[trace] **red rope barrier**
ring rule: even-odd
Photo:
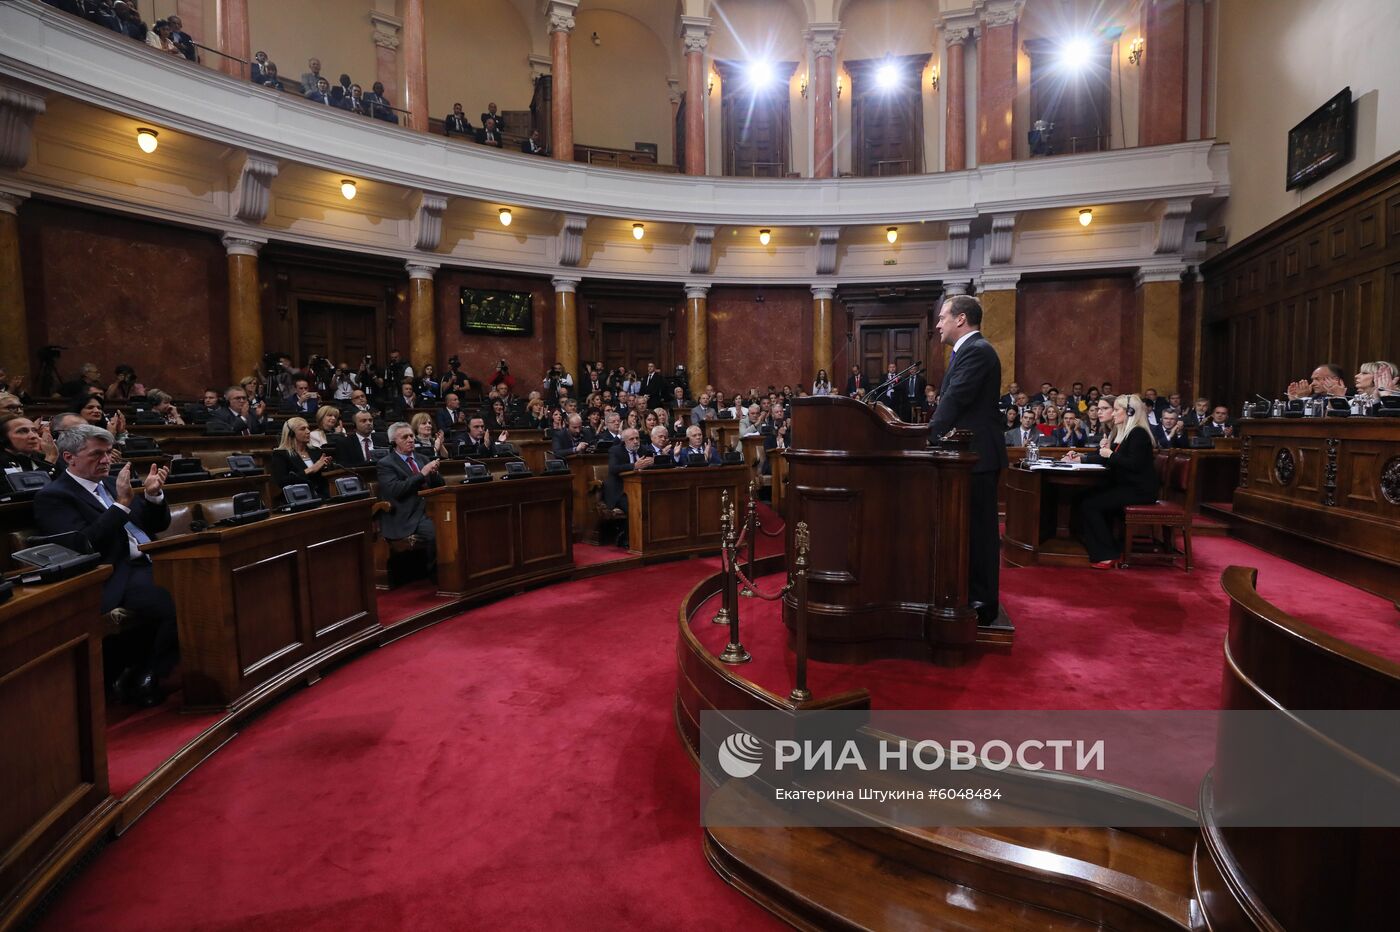
[[[790,582],[771,595],[760,592],[757,587],[744,573],[740,563],[730,561],[727,551],[721,550],[722,566],[727,572],[732,568],[737,575],[742,585],[755,597],[768,601],[777,601],[792,587]]]

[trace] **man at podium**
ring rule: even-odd
[[[953,348],[950,364],[942,382],[939,403],[930,421],[930,438],[936,441],[955,428],[972,431],[971,449],[978,457],[971,476],[969,520],[969,602],[977,610],[979,625],[992,625],[999,614],[999,574],[1000,552],[997,500],[999,473],[1008,463],[1003,434],[1003,417],[998,403],[1001,390],[1001,364],[995,349],[980,333],[983,311],[978,299],[965,295],[956,295],[943,302],[936,323],[942,342]]]

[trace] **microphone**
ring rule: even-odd
[[[1254,397],[1258,399],[1262,402],[1267,405],[1272,405],[1272,401],[1257,393],[1254,393]]]

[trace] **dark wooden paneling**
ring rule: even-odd
[[[1341,366],[1350,378],[1362,362],[1400,358],[1400,330],[1393,322],[1400,309],[1400,156],[1395,156],[1307,204],[1204,264],[1206,302],[1203,359],[1204,394],[1234,407],[1257,392],[1270,397],[1282,396],[1287,382],[1307,377],[1316,366],[1327,361]]]

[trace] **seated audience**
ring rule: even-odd
[[[479,415],[474,415],[469,419],[467,435],[463,441],[463,450],[462,455],[468,458],[488,457],[492,455],[493,442],[488,434],[485,420]],[[502,431],[497,435],[496,443],[507,443],[509,435],[507,431]]]
[[[327,438],[334,453],[334,458],[337,464],[343,466],[356,466],[373,463],[372,451],[375,447],[374,438],[374,415],[367,411],[356,411],[351,416],[353,430],[350,434],[338,433]]]
[[[317,89],[319,82],[325,79],[321,75],[321,63],[319,59],[313,57],[308,60],[308,72],[303,73],[300,80],[303,92],[308,94]],[[327,80],[327,93],[329,90],[329,84]]]
[[[342,109],[360,115],[369,115],[369,104],[364,100],[361,85],[353,84],[347,93],[340,98],[337,105]]]
[[[1396,371],[1393,364],[1383,361],[1364,362],[1359,368],[1354,380],[1356,396],[1373,405],[1381,395],[1396,395]]]
[[[547,153],[540,130],[532,130],[528,138],[521,143],[521,151],[526,154],[530,155],[545,156]]]
[[[1031,397],[1030,401],[1032,405],[1039,404],[1043,406],[1047,404],[1051,403],[1051,392],[1053,388],[1052,384],[1048,382],[1043,382],[1040,387],[1040,391]]]
[[[476,131],[465,115],[461,102],[453,104],[453,111],[444,120],[444,134],[449,137],[456,135],[474,139]]]
[[[781,404],[773,404],[770,408],[767,422],[763,425],[761,432],[765,451],[788,448],[791,444],[791,433],[785,410]],[[762,469],[762,474],[771,474],[771,462],[765,457]]]
[[[207,389],[202,393],[201,401],[187,406],[185,410],[185,417],[188,422],[199,424],[205,423],[222,407],[220,395],[216,390]]]
[[[415,452],[426,458],[448,458],[445,441],[445,432],[436,429],[431,414],[421,411],[411,416],[410,425],[413,430]]]
[[[264,79],[269,59],[267,53],[261,49],[255,52],[253,59],[250,63],[250,83],[260,84],[264,83]]]
[[[527,404],[522,420],[522,425],[528,429],[537,429],[544,430],[550,428],[550,415],[542,398],[532,398]]]
[[[159,389],[153,388],[147,390],[146,397],[151,406],[150,410],[161,417],[166,425],[177,426],[184,426],[184,421],[174,403],[171,395]]]
[[[1018,429],[1020,422],[1020,410],[1012,404],[1004,409],[1004,425],[1003,423],[1004,432]]]
[[[1153,430],[1158,448],[1189,447],[1189,441],[1176,409],[1170,407],[1162,412],[1159,425]]]
[[[622,476],[625,472],[649,468],[654,462],[654,454],[650,455],[642,450],[638,432],[634,429],[628,428],[623,431],[621,438],[622,442],[613,446],[609,453],[608,471],[604,483],[603,494],[604,502],[608,507],[620,509],[625,513],[628,509],[627,500],[623,490]],[[626,533],[624,528],[623,535],[624,542]]]
[[[57,448],[50,436],[47,423],[36,424],[21,414],[0,413],[0,473],[39,471],[47,474],[51,477],[57,473]],[[0,482],[0,490],[6,490],[6,485]]]
[[[1021,410],[1019,426],[1005,433],[1004,438],[1007,446],[1022,447],[1028,446],[1033,442],[1039,445],[1042,436],[1037,428],[1037,422],[1034,409],[1028,407]]]
[[[999,398],[998,402],[999,406],[1004,408],[1019,407],[1016,400],[1017,396],[1020,392],[1019,385],[1013,381],[1008,386],[1007,392]]]
[[[1112,430],[1101,440],[1098,452],[1082,455],[1072,450],[1063,457],[1064,461],[1097,463],[1107,467],[1109,485],[1081,498],[1078,506],[1081,522],[1081,536],[1093,566],[1098,569],[1109,569],[1121,552],[1121,543],[1114,537],[1114,520],[1126,506],[1151,504],[1156,501],[1160,487],[1154,460],[1154,439],[1146,421],[1145,403],[1136,394],[1114,398],[1111,416]]]
[[[1289,399],[1320,398],[1332,396],[1345,397],[1348,393],[1343,371],[1339,366],[1325,362],[1314,370],[1309,379],[1296,381],[1287,386],[1286,392]]]
[[[1060,426],[1060,409],[1052,403],[1047,403],[1042,410],[1042,419],[1036,426],[1043,437],[1051,437]]]
[[[608,410],[603,415],[603,421],[601,429],[596,430],[594,441],[595,445],[605,442],[610,442],[616,445],[621,438],[621,434],[623,429],[620,416],[616,410]]]
[[[430,460],[414,452],[414,437],[410,424],[400,421],[390,425],[388,433],[391,444],[391,452],[378,461],[377,468],[377,496],[391,505],[391,510],[380,516],[380,533],[389,543],[406,542],[408,546],[423,549],[427,569],[430,573],[435,563],[435,534],[433,522],[427,515],[424,502],[418,493],[424,489],[442,487],[445,482],[439,471],[440,460]]]
[[[930,384],[924,386],[922,399],[918,402],[917,407],[929,416],[935,411],[938,403],[938,389]]]
[[[691,465],[688,460],[693,455],[700,455],[706,464],[713,465],[721,465],[721,456],[715,445],[704,437],[703,429],[699,425],[692,424],[685,430],[685,442],[676,454],[678,465],[685,466]]]
[[[481,124],[485,125],[488,120],[494,120],[498,126],[503,125],[503,118],[499,112],[495,102],[489,103],[486,111],[481,113],[479,117]]]
[[[179,657],[175,605],[168,591],[155,583],[151,558],[138,548],[171,525],[163,488],[168,470],[153,464],[145,475],[134,481],[130,463],[115,476],[110,476],[114,438],[109,432],[86,423],[64,429],[55,442],[66,469],[36,495],[33,510],[40,536],[73,533],[114,570],[104,583],[100,610],[106,614],[121,606],[132,614],[132,622],[118,635],[104,640],[104,671],[116,701],[154,707],[163,700],[159,681],[170,673]]]
[[[120,364],[115,369],[116,380],[107,387],[105,394],[106,398],[117,404],[122,404],[143,393],[137,391],[138,384],[136,372],[130,365]]]
[[[356,388],[351,391],[347,413],[352,415],[361,412],[369,413],[373,416],[375,412],[364,390],[360,388]]]
[[[1234,427],[1230,419],[1228,407],[1222,405],[1217,405],[1212,409],[1211,418],[1200,429],[1199,436],[1228,438],[1233,436]]]
[[[439,429],[448,433],[465,430],[467,426],[467,420],[466,413],[461,407],[460,395],[455,391],[448,390],[443,397],[444,407],[434,413],[435,422]]]
[[[284,490],[288,485],[307,484],[316,496],[323,499],[329,497],[328,485],[324,471],[333,463],[333,458],[329,453],[311,445],[311,428],[303,417],[290,417],[283,423],[280,445],[275,449],[267,460],[269,472],[276,487]]]
[[[405,418],[409,417],[411,412],[420,406],[420,400],[415,390],[413,378],[405,378],[400,385],[400,395],[394,400],[398,417]]]
[[[493,432],[508,430],[513,426],[513,418],[505,401],[498,398],[491,402],[491,406],[486,417],[486,423],[489,430]],[[565,427],[562,422],[559,427]]]
[[[307,378],[298,376],[293,383],[293,391],[283,399],[282,408],[285,412],[314,416],[316,412],[321,406],[319,393],[313,391]]]
[[[314,103],[331,107],[335,106],[331,97],[331,88],[327,78],[319,78],[316,84],[305,94],[306,98]]]
[[[583,423],[583,419],[580,415],[574,414],[568,418],[567,426],[564,430],[554,432],[552,440],[552,451],[557,455],[567,456],[572,454],[585,452],[592,443],[592,436],[586,433]]]
[[[369,107],[371,117],[395,124],[399,123],[398,115],[394,111],[391,103],[384,94],[384,85],[377,81],[372,85],[372,91],[363,96]]]
[[[184,52],[172,39],[172,28],[168,19],[162,19],[156,21],[146,34],[145,41],[148,47],[179,57],[184,57]]]
[[[246,391],[238,386],[232,386],[225,393],[226,407],[222,407],[209,418],[207,423],[210,428],[223,432],[242,435],[259,434],[267,433],[271,423],[263,418],[261,412],[250,405]]]
[[[503,148],[503,142],[501,134],[497,127],[496,120],[488,118],[482,127],[476,133],[476,141],[481,144],[498,148]]]
[[[82,364],[78,378],[62,384],[59,388],[59,393],[66,398],[74,398],[88,395],[94,389],[100,392],[103,388],[99,368],[91,362]]]
[[[695,406],[690,409],[690,422],[695,425],[702,425],[705,421],[715,419],[718,415],[716,410],[712,405],[711,395],[707,392],[703,392],[700,396]]]
[[[661,456],[672,456],[679,448],[679,443],[671,441],[669,429],[662,423],[651,428],[648,437],[648,443],[642,446],[644,455],[654,458]]]
[[[1071,406],[1066,408],[1061,418],[1061,426],[1056,429],[1051,438],[1051,445],[1059,447],[1073,447],[1084,446],[1088,444],[1087,435],[1080,423],[1079,414],[1076,408]]]
[[[331,87],[331,103],[339,108],[342,104],[342,101],[348,96],[352,87],[352,82],[349,75],[342,73],[339,77],[338,82]]]
[[[739,434],[741,438],[760,433],[762,428],[761,417],[761,410],[759,404],[750,404],[739,417]]]
[[[1204,397],[1200,397],[1195,400],[1192,410],[1185,413],[1182,418],[1183,427],[1201,427],[1210,420],[1211,412],[1210,400]]]
[[[341,424],[341,413],[339,409],[330,405],[322,405],[315,412],[315,427],[311,432],[310,441],[314,446],[328,448],[333,446],[333,438],[338,434],[344,433]]]
[[[0,415],[9,414],[23,414],[23,404],[20,398],[7,392],[0,391]]]

